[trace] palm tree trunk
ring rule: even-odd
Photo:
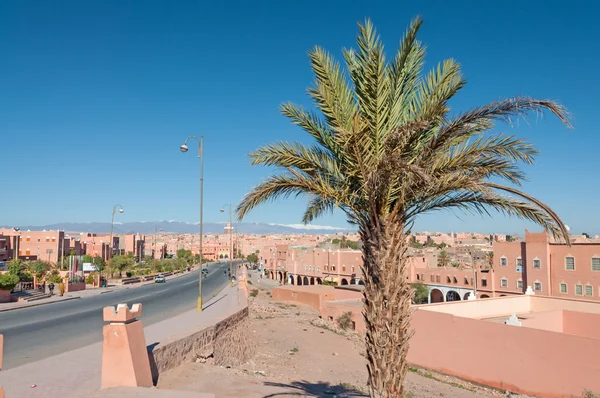
[[[406,357],[412,332],[410,328],[410,309],[412,294],[412,289],[407,278],[408,274],[407,257],[408,240],[402,223],[398,223],[392,214],[384,220],[379,219],[362,228],[360,232],[363,243],[363,272],[365,281],[364,298],[364,317],[366,325],[366,350],[368,365],[370,396],[374,398],[395,398],[403,396],[403,383],[407,370]]]

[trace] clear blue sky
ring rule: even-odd
[[[456,112],[503,97],[523,94],[559,100],[571,110],[576,130],[567,132],[554,118],[535,119],[507,131],[530,139],[542,152],[537,164],[527,170],[531,179],[525,188],[552,206],[576,232],[600,233],[598,205],[598,148],[600,140],[593,114],[597,114],[600,79],[598,74],[600,33],[592,3],[532,1],[479,2],[433,1],[429,2],[327,1],[40,1],[14,0],[0,2],[0,156],[3,164],[0,224],[21,225],[60,222],[110,221],[111,206],[119,202],[127,210],[118,221],[197,220],[198,183],[197,158],[177,149],[188,134],[205,135],[205,221],[225,221],[219,209],[223,203],[237,203],[243,194],[270,173],[267,169],[249,167],[248,152],[273,140],[307,139],[306,135],[277,112],[279,104],[289,100],[308,105],[305,90],[313,81],[306,52],[316,44],[323,46],[341,58],[340,48],[354,46],[357,22],[372,17],[391,54],[411,18],[420,13],[425,19],[420,38],[428,45],[428,66],[452,56],[461,63],[469,84],[452,104]],[[527,224],[497,216],[492,219],[440,213],[421,219],[416,229],[522,233]],[[291,200],[261,207],[245,220],[287,224],[300,223],[304,200]],[[342,213],[318,220],[320,225],[346,226]]]

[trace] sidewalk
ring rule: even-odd
[[[112,285],[107,288],[94,288],[68,293],[66,293],[61,297],[56,293],[51,297],[30,302],[18,302],[0,303],[0,312],[10,311],[25,308],[61,302],[76,299],[85,298],[102,294],[110,293],[116,290],[122,290],[139,287],[154,283],[154,280],[126,285]],[[165,279],[169,280],[175,279],[187,275],[195,270],[192,268],[191,272],[186,272],[172,275]]]
[[[68,398],[78,398],[86,396],[99,389],[101,380],[101,362],[102,342],[57,355],[43,360],[0,372],[0,384],[4,387],[7,397],[32,398],[59,397]],[[200,330],[215,323],[236,311],[239,307],[237,285],[232,288],[227,286],[216,296],[205,304],[205,310],[201,313],[190,311],[144,328],[147,345],[153,344],[168,340],[172,336],[183,333],[189,330]],[[141,321],[145,319],[142,314]]]

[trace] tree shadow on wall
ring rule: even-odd
[[[287,390],[278,393],[274,393],[264,396],[264,398],[268,398],[290,396],[302,396],[325,397],[332,397],[342,395],[348,397],[367,397],[369,396],[350,384],[343,383],[336,385],[324,382],[292,381],[294,382],[286,383],[264,382],[265,386],[277,387]]]

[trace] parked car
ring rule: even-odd
[[[165,276],[161,275],[158,275],[155,279],[155,283],[165,283],[166,281],[166,280]]]

